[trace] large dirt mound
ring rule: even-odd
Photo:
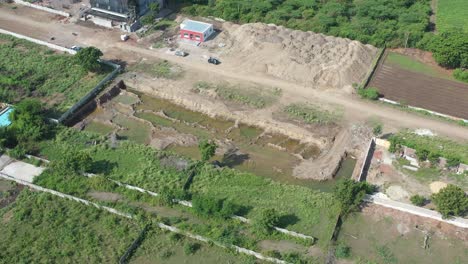
[[[377,48],[355,41],[308,32],[288,29],[284,27],[259,23],[239,25],[224,22],[222,32],[215,39],[204,44],[206,46],[220,52],[224,60],[231,62],[247,72],[255,71],[265,73],[285,80],[292,81],[317,88],[327,89],[332,88],[339,89],[362,81],[368,71],[372,61],[377,52]]]

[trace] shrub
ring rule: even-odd
[[[172,233],[169,235],[169,239],[174,242],[177,242],[183,239],[183,235],[176,233]]]
[[[383,125],[380,123],[376,124],[375,124],[373,128],[373,134],[376,136],[380,135],[382,133],[383,129]]]
[[[360,88],[358,89],[358,93],[361,97],[362,98],[372,100],[377,100],[379,97],[379,93],[377,89],[375,88]]]
[[[451,184],[446,187],[442,189],[439,193],[432,195],[432,199],[437,207],[437,211],[441,213],[444,218],[447,218],[451,216],[464,216],[468,210],[468,198],[464,191],[459,187]]]
[[[346,258],[350,257],[351,253],[351,249],[350,247],[345,245],[341,243],[339,244],[338,244],[335,250],[335,256],[338,258]]]
[[[451,31],[443,32],[437,35],[434,35],[429,41],[426,46],[432,52],[435,59],[440,65],[449,68],[468,68],[468,38],[466,38],[465,32],[453,30],[455,31]]]
[[[100,69],[100,65],[98,60],[103,54],[98,48],[92,47],[88,47],[82,49],[77,52],[74,58],[85,70],[90,71],[96,71]]]
[[[333,195],[337,198],[341,206],[341,215],[344,216],[350,212],[356,210],[361,203],[365,195],[365,194],[369,194],[375,191],[375,186],[370,185],[366,182],[357,182],[351,179],[345,179],[338,182],[335,186],[333,191]]]
[[[453,71],[453,77],[457,79],[458,80],[465,82],[468,82],[468,70],[459,68]]]
[[[188,242],[184,245],[184,252],[186,255],[190,255],[194,254],[200,247],[200,244],[196,243]]]
[[[140,18],[140,22],[144,25],[149,25],[153,23],[156,17],[153,13],[150,13]]]
[[[8,154],[10,156],[15,159],[23,159],[25,157],[26,153],[26,152],[25,148],[20,145],[17,146],[9,151]]]
[[[215,142],[206,140],[203,140],[199,143],[199,147],[198,145],[201,155],[202,162],[203,160],[205,162],[211,159],[215,154],[217,146]]]
[[[254,220],[254,226],[256,231],[262,234],[270,234],[274,229],[274,227],[278,225],[280,220],[280,217],[278,213],[275,209],[264,209]]]
[[[419,195],[412,195],[410,199],[411,203],[417,206],[422,206],[426,203],[426,199],[423,196]]]
[[[229,218],[237,212],[239,208],[231,202],[227,200],[222,200],[207,196],[203,196],[197,195],[192,199],[192,203],[194,211],[198,214],[206,217],[213,216],[223,218]]]

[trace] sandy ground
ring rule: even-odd
[[[0,8],[0,28],[48,41],[54,36],[56,44],[67,46],[78,44],[97,46],[105,52],[105,58],[125,61],[131,63],[143,58],[153,57],[165,59],[179,64],[186,68],[196,72],[219,76],[221,78],[229,78],[257,83],[265,86],[278,87],[292,97],[341,105],[344,109],[345,119],[352,123],[359,121],[364,121],[372,117],[378,118],[385,124],[385,128],[388,132],[403,128],[428,128],[442,135],[449,136],[456,139],[468,140],[468,129],[456,125],[429,119],[388,107],[361,100],[346,93],[331,91],[326,92],[308,88],[303,85],[260,74],[243,74],[235,70],[238,67],[227,62],[218,66],[210,65],[198,58],[181,58],[170,55],[163,51],[150,50],[145,47],[141,47],[133,40],[123,43],[119,41],[119,32],[87,25],[79,25],[62,22],[52,15],[20,6],[16,9],[11,9],[7,4]],[[76,32],[76,36],[71,34]]]

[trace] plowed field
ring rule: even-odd
[[[411,106],[419,107],[455,117],[463,118],[468,120],[468,85],[463,83],[435,77],[407,70],[395,65],[387,63],[384,59],[378,67],[369,85],[371,87],[376,87],[383,96],[387,99],[395,101]]]

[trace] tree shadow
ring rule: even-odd
[[[221,166],[228,167],[234,167],[234,166],[243,164],[245,161],[249,159],[249,154],[237,153],[237,149],[230,149],[224,154],[222,159],[221,162]]]
[[[284,215],[280,216],[278,224],[278,226],[284,228],[290,225],[292,225],[296,224],[299,220],[299,219],[296,215],[292,214],[286,214],[288,215]]]
[[[103,174],[107,175],[107,174],[111,173],[114,168],[117,167],[117,163],[115,162],[110,161],[106,160],[97,160],[99,161],[94,161],[92,165],[91,171],[96,174]]]
[[[252,206],[240,205],[239,205],[238,209],[236,211],[236,215],[242,216],[246,216],[253,208]]]

